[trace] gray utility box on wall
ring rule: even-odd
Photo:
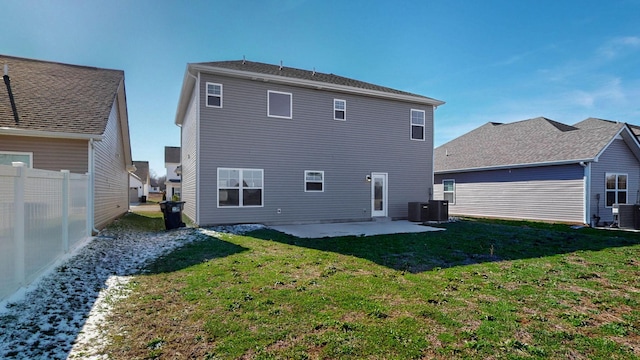
[[[429,200],[429,212],[428,221],[437,221],[439,222],[448,221],[449,217],[448,208],[448,200]]]
[[[428,221],[429,211],[429,203],[423,202],[408,202],[408,220],[414,222],[421,222]]]
[[[618,207],[618,227],[626,229],[640,229],[640,205],[636,204],[632,205],[630,204],[619,204]]]

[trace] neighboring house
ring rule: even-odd
[[[141,198],[143,195],[146,199],[149,195],[149,191],[151,186],[151,184],[149,169],[149,161],[133,161],[133,165],[134,165],[136,169],[134,173],[141,180],[142,186],[138,188],[138,198]]]
[[[181,129],[181,146],[182,198],[185,202],[184,213],[198,225],[260,222],[268,224],[371,220],[375,218],[407,218],[408,202],[429,200],[433,182],[433,110],[444,102],[427,97],[329,74],[247,61],[224,61],[187,64],[175,122]]]
[[[140,200],[140,195],[139,195],[142,191],[143,187],[143,183],[141,179],[134,173],[130,173],[129,176],[130,176],[129,185],[129,202],[132,203],[138,203]]]
[[[554,221],[595,225],[599,221],[603,224],[613,222],[612,204],[633,204],[640,201],[640,145],[630,125],[612,121],[590,118],[571,126],[540,117],[508,124],[488,123],[435,149],[435,189],[434,198],[449,200],[449,214],[458,215]]]
[[[157,179],[151,178],[150,182],[149,193],[159,193],[161,190],[159,185],[156,180]]]
[[[175,147],[165,146],[165,158],[166,178],[165,182],[166,190],[166,194],[167,200],[170,200],[174,195],[180,198],[181,194],[181,184],[180,161],[180,147]]]
[[[6,84],[0,84],[0,164],[9,164],[13,161],[21,161],[33,168],[58,171],[64,168],[74,173],[89,173],[91,191],[89,195],[91,213],[90,218],[95,228],[100,229],[117,217],[128,211],[129,171],[132,167],[126,98],[123,71],[65,64],[0,55],[0,62],[8,71],[4,78]]]

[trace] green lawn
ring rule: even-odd
[[[445,225],[445,232],[323,239],[300,239],[269,230],[255,231],[244,236],[213,234],[156,261],[145,275],[140,275],[131,283],[132,295],[117,304],[112,314],[110,357],[116,359],[175,358],[230,359],[348,359],[493,358],[526,359],[532,358],[577,359],[590,358],[627,359],[640,358],[640,234],[588,229],[571,229],[567,226],[516,222],[462,221]]]

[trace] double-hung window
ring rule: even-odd
[[[443,188],[444,200],[447,200],[449,204],[455,204],[455,180],[450,179],[448,180],[443,180]]]
[[[33,153],[29,152],[18,152],[4,151],[0,151],[0,165],[6,165],[11,166],[13,162],[22,162],[26,164],[26,167],[33,167],[32,161]]]
[[[416,140],[425,141],[425,110],[419,110],[411,109],[411,139]]]
[[[613,204],[627,204],[627,185],[628,175],[626,174],[607,173],[606,176],[605,186],[606,202],[606,206],[609,207],[613,206]]]
[[[305,192],[324,192],[324,171],[310,171],[308,169],[305,173]]]
[[[292,119],[292,94],[290,93],[268,90],[267,115],[269,117],[281,118]]]
[[[263,169],[245,169],[223,168],[217,168],[218,184],[218,207],[263,207],[263,179]]]
[[[213,83],[207,82],[206,85],[206,107],[213,107],[222,108],[222,99],[223,89],[222,84]]]
[[[346,120],[346,100],[336,99],[334,99],[334,120]]]

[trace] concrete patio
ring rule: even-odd
[[[352,236],[366,236],[401,233],[416,233],[436,231],[441,231],[445,229],[427,226],[405,220],[393,221],[378,222],[374,221],[362,222],[334,223],[294,225],[290,225],[270,226],[275,230],[301,238],[318,238],[329,237]]]

